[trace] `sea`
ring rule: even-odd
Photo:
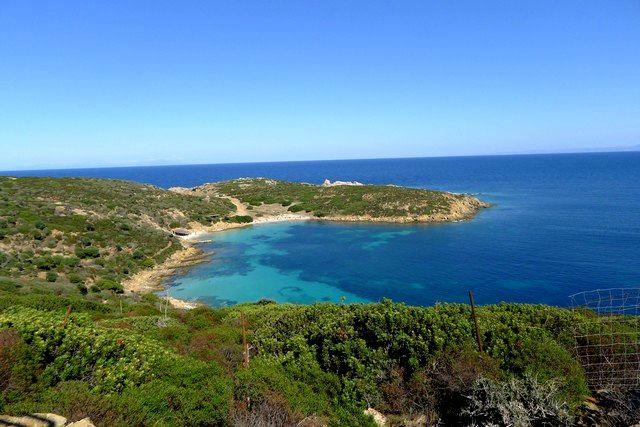
[[[640,286],[640,152],[423,158],[200,165],[3,172],[15,176],[77,176],[125,179],[164,187],[193,186],[208,182],[245,177],[264,177],[320,184],[324,179],[425,188],[472,194],[493,204],[470,221],[433,225],[363,224],[310,221],[264,224],[218,233],[199,245],[212,254],[211,259],[170,280],[167,292],[174,297],[220,306],[265,299],[293,303],[336,302],[373,302],[385,299],[416,305],[467,301],[469,290],[473,291],[477,303],[522,302],[568,306],[570,295],[583,291]]]

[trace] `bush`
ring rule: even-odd
[[[46,280],[49,282],[56,282],[58,278],[58,274],[55,272],[51,271],[46,274]]]
[[[247,215],[237,215],[229,218],[229,222],[242,223],[249,223],[253,222],[253,218],[251,216]]]
[[[155,264],[154,260],[149,258],[145,259],[139,264],[143,267],[146,268],[150,268],[154,266]]]
[[[47,256],[42,256],[35,259],[34,263],[38,269],[43,270],[50,270],[56,267],[57,265],[56,261],[52,256],[46,255]]]
[[[230,382],[217,365],[175,355],[154,341],[138,335],[94,327],[87,316],[72,313],[66,326],[62,326],[63,314],[53,315],[35,310],[15,307],[0,313],[0,328],[14,328],[29,347],[34,360],[38,361],[39,386],[56,387],[44,395],[44,403],[33,402],[28,412],[40,412],[53,403],[62,412],[79,413],[85,409],[111,420],[119,413],[129,421],[124,425],[223,425],[227,419],[231,394]],[[109,409],[108,414],[101,415],[100,408]],[[86,405],[78,405],[77,400],[84,401]]]
[[[80,247],[76,247],[75,251],[75,255],[80,258],[82,259],[93,258],[97,258],[100,256],[100,252],[98,248],[90,246],[84,248]]]
[[[84,284],[78,283],[76,287],[81,294],[82,295],[87,295],[88,293],[88,289]]]
[[[80,284],[84,282],[84,280],[79,274],[73,273],[67,276],[70,283],[76,284]]]
[[[0,312],[9,308],[16,307],[22,307],[37,308],[43,311],[51,311],[64,312],[71,305],[73,312],[90,312],[98,314],[108,313],[111,309],[107,306],[96,301],[89,301],[84,298],[73,296],[63,297],[58,295],[48,294],[8,294],[4,295],[0,295]]]
[[[104,290],[113,291],[117,293],[124,293],[124,289],[121,284],[109,279],[99,279],[96,283],[97,287],[101,290]]]
[[[61,266],[62,265],[72,268],[77,267],[80,263],[80,259],[76,256],[71,256],[67,257],[64,257],[61,262]]]
[[[14,292],[22,287],[22,285],[14,281],[6,279],[0,279],[0,291],[10,292]]]
[[[559,391],[556,383],[552,381],[539,382],[535,377],[526,376],[522,379],[511,378],[507,381],[500,383],[485,379],[481,379],[477,381],[468,399],[468,404],[460,413],[462,423],[474,425],[513,425],[517,426],[536,425],[569,425],[572,420],[568,405],[559,398]]]

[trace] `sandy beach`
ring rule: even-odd
[[[234,197],[222,196],[232,202],[236,208],[236,214],[242,216],[251,216],[254,220],[249,223],[241,223],[220,221],[208,226],[195,222],[188,223],[188,235],[180,237],[183,248],[175,253],[164,262],[151,269],[139,272],[123,283],[125,291],[139,293],[160,291],[164,289],[165,280],[185,269],[205,261],[209,257],[213,255],[205,253],[195,245],[205,239],[218,232],[255,225],[278,222],[316,220],[352,222],[376,222],[401,223],[457,221],[472,218],[480,207],[490,206],[482,201],[472,202],[465,199],[461,200],[455,199],[452,195],[452,211],[448,214],[441,214],[418,216],[388,217],[380,218],[363,215],[356,216],[350,215],[334,215],[318,218],[307,212],[291,212],[280,204],[263,204],[259,206],[249,206]],[[170,302],[175,308],[189,309],[195,307],[197,303],[170,298]],[[176,187],[170,190],[179,193],[192,193],[190,189]]]
[[[206,261],[212,254],[204,252],[195,246],[199,242],[218,232],[260,224],[277,222],[310,220],[311,216],[307,214],[284,212],[265,215],[259,211],[260,216],[255,217],[252,223],[239,223],[219,222],[208,226],[204,226],[198,223],[190,223],[189,235],[179,237],[183,248],[172,254],[168,259],[152,268],[137,273],[122,283],[126,293],[134,293],[157,292],[165,289],[165,280],[185,269]],[[180,309],[191,309],[197,307],[199,303],[191,301],[186,301],[171,297],[167,297],[171,305]],[[245,209],[237,210],[249,213]]]

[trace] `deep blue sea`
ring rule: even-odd
[[[118,178],[154,184],[162,187],[193,186],[206,182],[250,176],[319,183],[325,179],[354,180],[366,183],[391,184],[471,193],[496,205],[467,222],[437,225],[395,225],[306,222],[266,224],[216,234],[202,247],[215,253],[210,262],[193,268],[185,275],[174,279],[169,292],[174,297],[202,300],[214,306],[268,298],[276,300],[309,303],[316,301],[377,301],[383,298],[419,305],[429,305],[439,301],[466,301],[468,289],[473,289],[478,303],[529,302],[567,305],[569,294],[600,288],[640,286],[640,152],[608,153],[332,161],[120,168],[18,172],[10,175],[80,176]]]

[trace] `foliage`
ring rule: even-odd
[[[316,217],[365,216],[376,218],[413,218],[417,220],[419,217],[450,213],[453,201],[464,200],[480,208],[481,204],[477,199],[464,195],[458,195],[438,191],[378,185],[351,186],[347,185],[333,186],[319,186],[310,184],[289,182],[261,178],[253,179],[244,178],[211,184],[200,187],[207,193],[228,195],[237,198],[246,204],[257,206],[261,204],[279,204],[287,207],[290,212],[308,211],[314,213]]]
[[[249,223],[253,222],[253,217],[252,217],[248,215],[235,215],[237,216],[233,216],[229,217],[228,222],[239,223]]]
[[[67,283],[79,277],[96,281],[103,277],[118,283],[135,273],[163,261],[181,247],[179,240],[170,233],[170,225],[194,222],[209,225],[215,217],[235,212],[234,204],[223,198],[178,193],[147,185],[115,180],[77,178],[18,178],[0,177],[0,239],[3,243],[0,259],[0,276],[19,277],[36,277],[39,271],[55,272],[59,276],[53,281],[54,274],[47,275],[50,281]]]
[[[560,420],[574,412],[587,393],[583,371],[570,353],[572,325],[588,314],[539,305],[502,304],[477,308],[485,351],[476,350],[469,307],[458,304],[445,304],[432,307],[414,307],[392,303],[342,305],[322,304],[307,306],[263,302],[216,309],[201,307],[187,311],[169,310],[166,318],[157,297],[149,294],[135,300],[105,293],[91,302],[92,294],[82,297],[72,285],[66,295],[23,293],[23,288],[0,294],[0,328],[19,334],[17,365],[22,376],[12,376],[13,392],[4,394],[5,411],[57,411],[67,414],[93,414],[111,425],[236,423],[240,425],[287,421],[295,424],[306,417],[335,425],[366,425],[372,421],[363,416],[363,408],[374,407],[402,423],[404,418],[421,416],[430,422],[452,424],[495,420],[498,415],[507,420],[519,420],[526,415],[532,424],[541,419]],[[248,368],[243,368],[241,315],[248,323],[251,360]],[[68,324],[63,328],[64,314],[68,305],[74,306]],[[74,404],[73,395],[85,405]]]
[[[116,330],[96,328],[85,314],[72,314],[65,324],[61,315],[53,315],[35,310],[15,307],[5,310],[0,316],[0,329],[9,328],[17,331],[30,350],[28,357],[40,373],[37,382],[44,387],[50,387],[66,381],[85,381],[92,386],[88,393],[116,394],[128,402],[135,402],[141,413],[150,414],[150,418],[162,423],[191,425],[218,424],[225,420],[229,411],[230,390],[229,383],[215,364],[185,359],[165,349],[156,342],[138,335],[124,334]]]
[[[510,425],[519,426],[568,425],[572,419],[568,405],[560,399],[557,384],[553,381],[540,382],[534,377],[528,375],[521,379],[513,378],[503,382],[497,382],[485,379],[479,379],[474,386],[468,398],[469,402],[460,413],[462,423],[474,425]]]

